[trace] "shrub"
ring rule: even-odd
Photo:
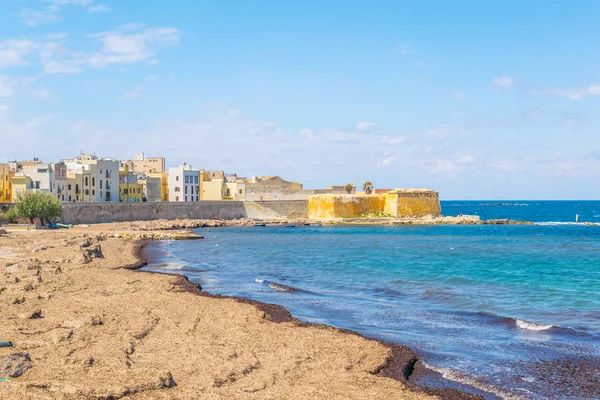
[[[18,213],[16,207],[12,207],[7,210],[7,211],[3,216],[6,221],[11,222],[15,221],[18,217]]]
[[[27,194],[19,196],[15,206],[11,208],[11,210],[16,209],[16,216],[29,219],[32,224],[35,218],[39,218],[42,225],[51,218],[60,216],[62,209],[60,201],[50,194],[38,193],[27,193]]]

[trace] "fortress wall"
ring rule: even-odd
[[[441,210],[438,193],[431,190],[410,189],[408,190],[396,190],[383,194],[359,195],[337,195],[330,194],[310,196],[308,202],[308,218],[315,219],[359,218],[369,214],[376,214],[385,213],[395,218],[408,217],[422,217],[428,215],[441,216]]]

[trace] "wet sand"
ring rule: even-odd
[[[0,237],[0,270],[4,273],[0,285],[0,341],[13,341],[14,347],[0,347],[0,377],[8,377],[0,383],[0,399],[191,399],[195,398],[218,399],[300,399],[305,398],[384,399],[477,398],[457,391],[428,392],[405,381],[417,359],[409,348],[364,338],[357,334],[330,327],[307,324],[293,319],[285,309],[245,299],[226,298],[206,293],[182,276],[165,275],[134,270],[144,265],[140,242],[114,238],[115,231],[121,234],[126,224],[106,224],[58,231],[11,232],[9,237]]]

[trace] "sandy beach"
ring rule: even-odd
[[[293,319],[283,308],[242,299],[224,298],[207,294],[183,277],[134,271],[145,263],[140,254],[142,242],[113,237],[127,225],[108,224],[70,230],[15,232],[0,237],[0,267],[4,274],[0,287],[0,341],[12,341],[13,347],[0,347],[0,398],[13,399],[221,399],[298,399],[302,398],[389,399],[477,398],[457,391],[429,392],[415,387],[403,379],[415,357],[409,349],[363,338],[356,334],[329,327],[306,324]]]

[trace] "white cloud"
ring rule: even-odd
[[[493,79],[492,82],[496,87],[505,88],[513,86],[516,84],[516,80],[513,78],[506,76],[501,76]]]
[[[129,65],[143,62],[148,63],[157,62],[156,55],[161,48],[172,46],[179,43],[180,33],[176,28],[169,27],[153,28],[145,28],[141,25],[131,24],[119,27],[115,30],[94,34],[86,36],[100,44],[100,48],[94,51],[86,50],[76,50],[70,47],[69,38],[66,34],[54,34],[46,35],[43,40],[35,41],[24,39],[11,39],[0,41],[0,68],[41,64],[46,74],[69,74],[82,72],[86,68],[102,69],[114,65]],[[148,79],[153,79],[152,74]]]
[[[463,99],[467,99],[468,97],[469,96],[465,93],[461,92],[451,92],[453,93],[449,93],[449,96],[453,98],[461,100]]]
[[[375,123],[371,122],[365,122],[367,121],[363,122],[358,122],[356,126],[356,130],[361,131],[370,131],[374,130],[376,126]]]
[[[387,157],[380,161],[378,165],[381,166],[387,166],[391,165],[394,160],[394,158],[392,157]]]
[[[8,77],[4,76],[0,76],[0,99],[9,97],[13,95],[14,93],[13,87],[13,83],[10,81]]]
[[[121,96],[119,98],[120,100],[124,100],[136,98],[141,97],[144,93],[144,87],[140,85],[138,85],[131,90],[125,93]]]
[[[48,0],[46,1],[55,5],[69,5],[86,7],[92,4],[94,0]]]
[[[87,56],[87,61],[90,66],[94,68],[104,68],[109,65],[114,64],[132,64],[147,61],[152,61],[157,47],[164,47],[173,46],[179,43],[180,33],[176,28],[167,27],[159,28],[149,28],[143,29],[138,25],[127,25],[119,27],[117,30],[98,33],[89,36],[98,40],[102,43],[102,47],[100,51],[94,52]]]
[[[149,80],[158,80],[158,76],[154,75],[150,75],[146,78]]]
[[[68,6],[87,7],[87,12],[100,12],[111,11],[108,7],[103,4],[93,5],[94,0],[47,0],[45,2],[50,4],[45,8],[37,10],[31,9],[22,9],[20,12],[20,21],[30,27],[34,27],[45,24],[49,24],[58,22],[62,20],[60,13],[62,7]]]
[[[87,11],[92,13],[97,12],[108,12],[112,10],[107,6],[103,4],[99,4],[88,8]]]
[[[29,64],[28,57],[36,50],[36,43],[30,40],[22,39],[8,39],[0,42],[0,68],[5,68],[13,66],[23,66]]]
[[[600,84],[591,84],[584,87],[574,88],[562,88],[538,89],[534,89],[529,91],[530,94],[546,95],[569,99],[570,100],[579,100],[585,97],[590,96],[600,95]]]
[[[403,55],[416,54],[416,52],[411,42],[405,42],[403,43],[398,45],[397,48],[398,52]]]
[[[43,88],[39,88],[41,89],[36,89],[32,92],[34,96],[40,99],[49,99],[51,96],[51,92],[49,89]]]

